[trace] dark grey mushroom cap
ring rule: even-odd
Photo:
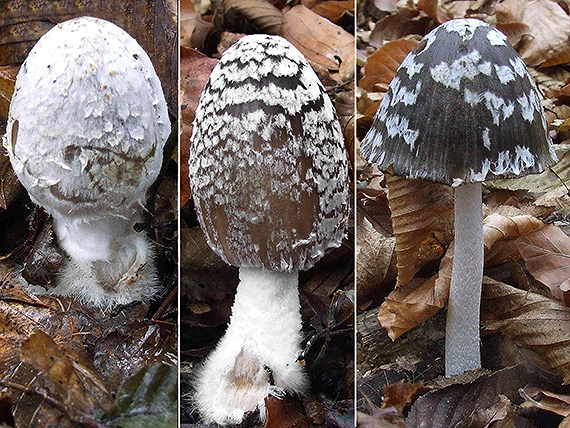
[[[502,33],[485,23],[475,19],[451,20],[430,32],[402,63],[378,109],[372,126],[362,143],[361,155],[384,171],[392,165],[394,174],[408,178],[429,180],[455,186],[470,182],[478,182],[498,178],[506,178],[541,172],[556,159],[547,131],[545,117],[537,89],[523,62]]]

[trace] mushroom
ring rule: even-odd
[[[170,130],[167,108],[159,79],[148,56],[133,38],[114,24],[101,19],[82,17],[56,25],[38,40],[20,69],[10,107],[4,144],[15,172],[34,202],[52,215],[59,244],[69,256],[55,287],[48,293],[75,297],[90,304],[106,307],[149,298],[157,287],[157,277],[151,244],[147,238],[133,229],[134,224],[142,219],[142,208],[147,190],[157,177],[161,169],[163,147]],[[46,291],[35,286],[36,291]]]
[[[227,263],[239,267],[239,282],[228,329],[201,369],[196,382],[195,402],[205,421],[223,424],[239,423],[247,412],[258,408],[264,418],[264,400],[268,395],[281,396],[284,392],[301,393],[307,390],[308,381],[299,362],[301,319],[299,312],[298,271],[309,269],[331,248],[340,246],[347,227],[348,177],[347,159],[340,128],[332,104],[319,80],[301,53],[281,37],[261,35],[245,36],[226,51],[213,71],[201,96],[194,121],[189,166],[189,177],[198,219],[211,248]]]
[[[484,22],[474,19],[460,19],[449,21],[430,32],[402,63],[377,111],[371,128],[362,143],[361,154],[384,171],[392,167],[394,174],[412,179],[429,180],[453,186],[455,190],[455,242],[446,331],[445,364],[447,377],[480,367],[479,318],[483,265],[482,196],[481,182],[491,179],[514,177],[541,172],[556,159],[546,128],[546,121],[537,89],[523,62],[503,34]]]

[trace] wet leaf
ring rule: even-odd
[[[128,428],[177,428],[177,410],[178,393],[177,380],[178,376],[176,366],[164,364],[153,364],[127,379],[118,392],[114,407],[104,416],[108,424],[115,427]]]
[[[402,39],[386,43],[368,58],[364,71],[364,77],[358,83],[358,85],[370,92],[376,92],[380,88],[376,85],[383,84],[388,85],[396,74],[398,68],[409,52],[411,52],[419,42],[413,40]]]
[[[548,391],[536,386],[527,386],[520,391],[520,392],[525,401],[521,406],[525,408],[535,408],[545,410],[567,418],[570,414],[570,395],[560,394]]]
[[[312,418],[308,417],[305,412],[302,402],[296,397],[287,394],[282,397],[269,396],[265,398],[265,403],[267,411],[267,420],[263,428],[311,428],[316,427],[312,422]]]

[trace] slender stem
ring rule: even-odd
[[[479,335],[480,309],[483,268],[483,237],[482,214],[482,190],[481,183],[470,183],[455,188],[455,238],[453,266],[447,316],[445,360],[446,376],[451,376],[481,367]]]

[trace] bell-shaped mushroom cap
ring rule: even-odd
[[[101,19],[82,17],[58,24],[40,38],[21,67],[17,78],[15,91],[11,102],[5,142],[14,170],[34,201],[53,214],[88,216],[99,216],[108,213],[122,213],[132,205],[144,199],[147,190],[160,172],[163,147],[170,131],[170,126],[165,99],[159,81],[149,57],[133,38],[114,24]]]
[[[227,50],[213,71],[201,96],[194,123],[189,165],[190,183],[199,220],[211,247],[227,262],[232,265],[278,271],[304,270],[312,267],[328,248],[339,247],[347,226],[348,178],[347,159],[341,132],[332,104],[319,80],[301,53],[283,38],[263,35],[246,36]]]
[[[540,172],[556,158],[547,134],[545,117],[537,89],[523,62],[502,33],[485,23],[475,19],[450,20],[429,33],[402,63],[377,111],[372,127],[362,143],[361,154],[370,162],[377,163],[380,169],[385,170],[392,166],[394,174],[410,178],[430,180],[456,186],[468,182],[478,182],[502,177],[506,178]]]

